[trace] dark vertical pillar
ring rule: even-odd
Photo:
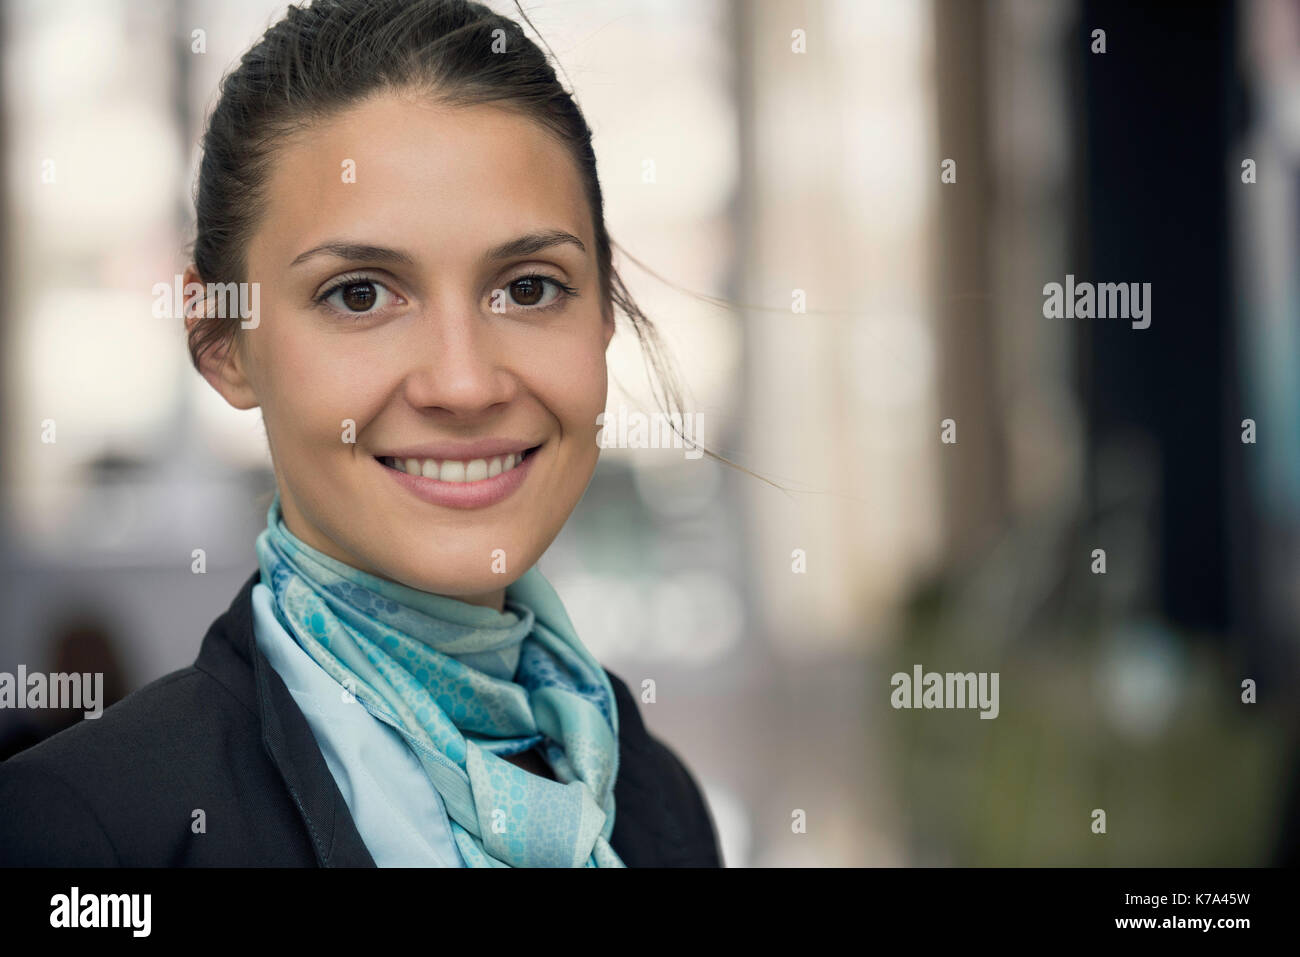
[[[1222,631],[1230,620],[1229,447],[1237,432],[1228,430],[1237,408],[1232,390],[1235,361],[1231,306],[1227,160],[1234,82],[1235,11],[1230,3],[1133,3],[1084,0],[1076,43],[1082,62],[1085,155],[1082,161],[1084,237],[1075,280],[1152,283],[1151,326],[1141,331],[1118,319],[1073,319],[1080,344],[1082,391],[1086,397],[1090,459],[1113,438],[1137,432],[1152,443],[1159,466],[1154,525],[1158,539],[1156,600],[1161,612],[1181,627]],[[1092,31],[1105,30],[1106,53],[1091,53]]]

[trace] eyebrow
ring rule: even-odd
[[[318,255],[329,255],[337,258],[409,265],[415,263],[410,254],[396,248],[339,240],[323,243],[300,254],[291,262],[290,267],[296,266]],[[531,255],[554,246],[572,245],[585,254],[587,249],[578,237],[563,230],[554,229],[528,233],[502,243],[489,250],[484,258],[493,261]]]

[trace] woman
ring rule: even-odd
[[[653,351],[654,334],[614,273],[588,126],[541,52],[515,23],[475,3],[434,0],[323,0],[287,12],[226,78],[205,135],[197,193],[197,236],[185,288],[199,290],[186,319],[193,362],[231,406],[261,409],[277,484],[256,549],[258,569],[210,629],[194,666],[162,678],[106,712],[0,765],[0,863],[83,865],[663,866],[721,864],[714,829],[697,784],[671,751],[647,733],[627,685],[601,667],[578,639],[558,597],[535,566],[582,496],[598,461],[597,416],[606,404],[606,353],[618,304]],[[222,308],[233,282],[256,314]]]

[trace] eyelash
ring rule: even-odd
[[[540,280],[556,287],[560,292],[555,301],[545,306],[521,306],[517,308],[527,311],[545,311],[558,307],[579,294],[577,288],[548,275],[535,273],[528,273],[513,278],[505,283],[502,288],[507,288],[517,282],[529,279]],[[368,274],[361,273],[342,276],[313,298],[313,303],[318,306],[323,305],[335,293],[349,286],[368,282],[381,287],[393,294],[386,283]],[[365,312],[335,311],[360,318],[372,315],[376,312],[372,309]]]

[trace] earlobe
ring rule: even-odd
[[[613,312],[609,311],[605,315],[603,332],[604,346],[607,350],[615,330],[615,322]]]
[[[244,371],[242,359],[232,338],[212,348],[201,360],[200,365],[203,376],[216,391],[233,407],[240,410],[246,410],[258,407],[260,403]]]

